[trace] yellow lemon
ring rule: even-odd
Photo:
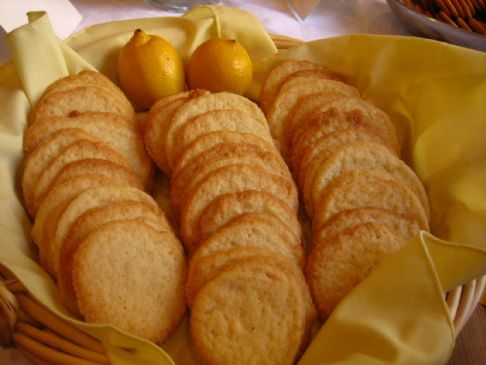
[[[252,78],[253,70],[253,65],[248,53],[244,47],[236,41],[231,39],[216,38],[212,38],[202,44],[194,51],[189,60],[187,70],[187,78],[190,89],[205,89],[213,92],[226,91],[240,94],[244,94],[247,89]]]
[[[121,50],[118,59],[117,68],[120,85],[122,89],[130,100],[139,107],[144,108],[149,108],[159,99],[165,96],[183,91],[185,83],[184,67],[180,57],[174,47],[166,40],[156,35],[150,35],[145,33],[141,30],[137,29],[131,38]]]

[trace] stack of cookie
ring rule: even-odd
[[[191,311],[191,330],[194,346],[202,362],[209,364],[291,364],[305,344],[316,313],[302,273],[304,262],[301,227],[297,218],[298,194],[289,170],[273,143],[265,117],[256,104],[241,96],[224,92],[212,94],[199,89],[162,99],[154,105],[148,115],[145,126],[145,139],[148,151],[161,170],[171,177],[170,203],[175,219],[179,223],[182,240],[190,256],[186,298]]]
[[[95,72],[85,71],[59,80],[49,87],[32,110],[24,137],[25,158],[22,183],[25,206],[34,220],[32,235],[38,249],[41,264],[57,282],[61,297],[70,311],[83,316],[87,322],[114,324],[121,329],[160,343],[176,328],[186,310],[183,291],[186,277],[186,267],[183,249],[154,199],[144,191],[152,183],[152,163],[145,149],[140,129],[136,123],[134,110],[122,92],[105,77]]]
[[[414,172],[399,158],[400,146],[392,123],[387,115],[377,107],[361,98],[357,89],[341,81],[339,77],[323,67],[307,61],[284,61],[275,66],[269,73],[262,88],[262,106],[266,112],[271,132],[282,154],[291,166],[302,195],[306,210],[312,222],[313,242],[311,253],[306,266],[306,277],[319,313],[324,318],[328,316],[343,297],[364,278],[387,256],[392,254],[421,229],[428,230],[429,208],[424,188]]]

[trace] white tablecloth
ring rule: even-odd
[[[281,34],[304,40],[311,40],[353,33],[388,34],[408,34],[391,12],[384,0],[323,0],[317,8],[303,21],[297,20],[289,9],[285,0],[248,0],[244,1],[230,0],[223,0],[223,5],[241,8],[254,13],[269,33]],[[71,0],[71,2],[82,16],[82,20],[73,31],[77,31],[94,24],[109,22],[114,20],[179,15],[162,11],[142,0]],[[24,365],[31,364],[16,350],[4,350],[0,348],[0,365]],[[0,56],[0,63],[6,60]]]
[[[384,0],[323,0],[317,8],[303,21],[297,20],[290,11],[285,0],[248,0],[244,1],[232,0],[223,0],[223,5],[238,7],[253,13],[270,33],[282,34],[305,40],[310,40],[352,33],[391,34],[407,34],[407,32],[394,16]],[[77,29],[81,29],[87,26],[112,20],[147,17],[168,16],[175,15],[160,10],[141,0],[71,0],[83,18]]]

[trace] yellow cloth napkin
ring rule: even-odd
[[[19,179],[22,159],[22,135],[30,105],[36,101],[45,86],[60,76],[93,67],[101,71],[116,81],[115,66],[117,52],[137,27],[170,39],[185,61],[199,42],[217,34],[236,38],[247,47],[255,64],[255,76],[248,96],[258,99],[262,78],[272,64],[286,58],[309,59],[323,64],[341,73],[367,97],[390,114],[404,143],[404,155],[425,183],[431,200],[434,234],[441,239],[425,233],[417,237],[381,266],[346,297],[316,336],[300,361],[301,365],[336,364],[445,364],[454,344],[454,332],[443,294],[458,285],[486,273],[486,175],[483,161],[486,151],[486,54],[444,44],[415,38],[382,36],[348,36],[312,42],[278,54],[269,37],[252,15],[237,9],[217,7],[203,7],[194,9],[181,18],[160,18],[125,21],[91,27],[62,43],[52,33],[47,17],[35,15],[36,20],[8,35],[15,62],[0,67],[0,247],[0,263],[6,266],[25,284],[32,294],[54,312],[103,341],[113,364],[167,364],[188,365],[196,364],[190,350],[187,320],[163,347],[166,352],[146,341],[124,334],[109,326],[91,325],[75,320],[60,304],[54,284],[35,261],[29,237],[30,223],[22,207]],[[49,53],[36,46],[44,43]]]

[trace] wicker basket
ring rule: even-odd
[[[36,302],[16,279],[0,267],[0,339],[2,346],[15,346],[35,365],[90,365],[111,364],[103,347],[100,342],[57,317]],[[446,299],[457,334],[461,331],[480,301],[486,304],[486,295],[482,298],[483,292],[486,285],[486,275],[481,278],[472,281],[449,292]],[[302,41],[279,35],[271,35],[278,49],[283,50],[299,45]]]

